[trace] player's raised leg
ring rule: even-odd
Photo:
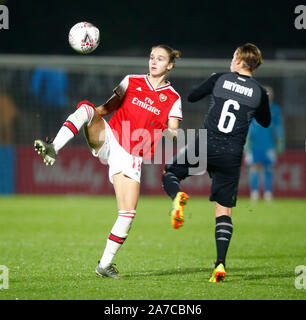
[[[72,139],[76,136],[83,126],[84,130],[85,136],[90,147],[96,150],[100,149],[104,142],[104,136],[105,124],[99,113],[99,109],[95,109],[93,105],[87,101],[83,101],[78,104],[77,109],[74,113],[70,114],[57,134],[53,142],[52,143],[48,143],[41,140],[35,140],[34,145],[35,150],[43,157],[45,163],[47,164],[53,165],[56,159],[58,152]]]
[[[136,214],[136,210],[139,194],[139,183],[136,181],[126,176],[122,172],[113,176],[114,187],[118,206],[118,217],[109,235],[105,249],[96,269],[96,275],[104,277],[110,277],[118,279],[122,277],[112,261],[120,248],[126,240]]]

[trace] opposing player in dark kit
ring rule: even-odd
[[[211,101],[209,110],[202,127],[207,130],[207,171],[212,181],[210,197],[210,201],[215,201],[215,214],[216,220],[215,233],[217,256],[213,273],[209,281],[214,283],[225,279],[225,259],[233,231],[232,218],[232,209],[236,204],[243,150],[250,123],[253,117],[264,127],[268,127],[271,120],[268,95],[264,88],[252,77],[254,72],[263,62],[260,50],[253,44],[248,43],[237,48],[234,53],[229,72],[212,74],[210,78],[193,90],[188,97],[188,101],[195,102],[211,94]],[[173,228],[179,228],[184,220],[183,212],[189,196],[180,190],[180,182],[190,175],[190,169],[197,167],[188,163],[187,157],[190,147],[186,145],[184,152],[180,152],[175,156],[171,165],[166,165],[162,180],[164,189],[173,200],[173,206],[171,214]],[[199,151],[202,142],[198,134],[194,147],[197,155]],[[198,170],[202,171],[203,167]]]

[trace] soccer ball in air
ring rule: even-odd
[[[98,47],[100,40],[100,34],[99,29],[92,24],[87,22],[80,22],[76,24],[70,29],[68,40],[69,40],[69,42],[70,46],[76,51],[83,54],[87,54],[92,52]]]

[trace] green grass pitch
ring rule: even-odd
[[[213,210],[215,205],[209,202],[206,197],[194,197],[192,195],[185,211],[185,225],[179,230],[172,229],[169,214],[171,203],[167,197],[156,197],[140,196],[136,217],[129,236],[114,261],[124,278],[120,280],[96,277],[94,270],[104,248],[108,234],[117,216],[116,199],[112,196],[107,197],[71,196],[24,196],[0,197],[1,226],[0,239],[0,265],[5,265],[9,270],[9,288],[0,290],[0,300],[58,300],[90,299],[113,300],[227,300],[235,299],[266,300],[306,300],[306,290],[295,288],[295,267],[301,265],[306,265],[306,246],[305,227],[306,199],[278,199],[271,203],[260,202],[256,204],[250,203],[248,199],[239,199],[233,214],[234,231],[227,258],[227,276],[223,283],[211,284],[208,280],[212,272],[216,253],[214,235],[215,220]]]

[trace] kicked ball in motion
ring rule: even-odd
[[[83,54],[87,54],[92,52],[98,47],[100,40],[100,33],[99,29],[92,24],[88,22],[80,22],[76,24],[70,29],[68,40],[70,45],[73,49],[79,53]]]

